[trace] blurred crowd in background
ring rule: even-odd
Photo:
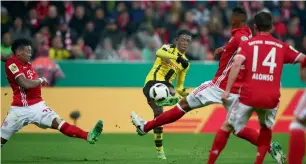
[[[280,1],[275,0],[266,2],[262,1],[235,2],[217,1],[163,1],[155,2],[145,1],[137,2],[127,1],[123,2],[115,1],[59,1],[55,2],[51,1],[29,1],[1,2],[1,55],[12,55],[10,47],[13,40],[21,37],[30,38],[33,42],[33,60],[38,59],[41,63],[48,59],[54,61],[79,59],[90,60],[125,61],[151,61],[155,60],[155,51],[164,44],[169,43],[174,43],[177,31],[180,29],[188,29],[193,35],[193,40],[188,51],[187,55],[190,60],[206,61],[219,59],[213,57],[213,51],[217,48],[224,45],[229,39],[231,35],[230,17],[231,9],[237,5],[244,6],[248,14],[248,25],[252,27],[252,19],[255,14],[260,11],[272,12],[275,26],[273,35],[295,47],[306,54],[306,2]]]

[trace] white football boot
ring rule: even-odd
[[[133,113],[132,111],[130,115],[131,119],[131,120],[133,124],[136,128],[138,135],[142,136],[148,133],[144,132],[144,127],[147,122],[141,118],[133,111]]]

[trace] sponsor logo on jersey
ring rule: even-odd
[[[17,73],[18,71],[19,73],[19,70],[16,64],[15,63],[11,63],[13,64],[9,65],[9,67],[8,67],[13,74]]]

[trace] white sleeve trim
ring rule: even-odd
[[[16,77],[15,75],[15,79],[18,79],[16,78],[22,75],[26,75],[23,73],[18,74]]]
[[[242,54],[239,54],[235,55],[234,59],[240,57],[244,59],[242,60],[246,60],[245,56],[241,55]]]
[[[298,59],[303,55],[305,55],[303,53],[299,53],[297,57],[295,58],[294,63],[297,63]]]

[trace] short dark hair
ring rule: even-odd
[[[25,38],[19,38],[21,39],[16,39],[13,43],[11,47],[11,51],[12,49],[13,53],[17,53],[15,52],[20,48],[22,48],[26,46],[31,46],[31,41]]]
[[[180,37],[182,35],[188,35],[192,37],[192,35],[188,30],[182,29],[183,30],[179,30],[177,33],[177,37]]]
[[[273,24],[272,15],[270,13],[266,12],[259,12],[259,13],[255,15],[254,19],[254,23],[259,31],[270,31],[272,28]]]
[[[247,14],[244,8],[240,6],[237,6],[232,9],[232,13],[235,15],[242,15],[243,17],[243,21],[247,21]]]

